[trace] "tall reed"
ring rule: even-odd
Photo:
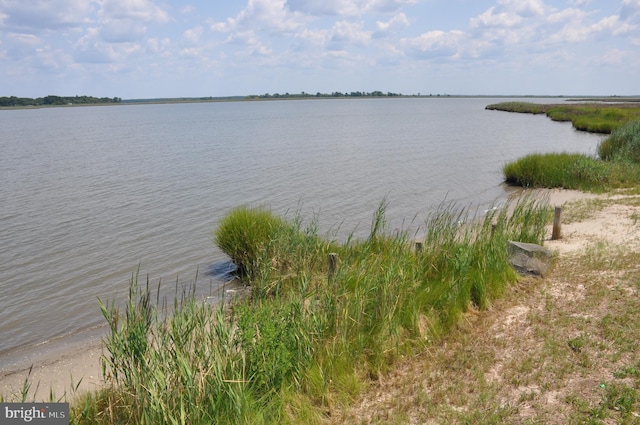
[[[370,237],[340,245],[321,240],[314,225],[304,228],[299,221],[281,223],[267,238],[257,238],[259,246],[247,246],[246,252],[254,252],[247,283],[259,289],[248,298],[227,306],[210,307],[189,292],[169,311],[152,304],[148,284],[139,288],[137,277],[132,277],[129,301],[120,309],[112,303],[99,303],[110,330],[105,340],[104,373],[108,385],[104,390],[89,395],[72,408],[74,423],[191,423],[320,423],[326,407],[351,401],[367,381],[383,375],[400,355],[415,353],[450,331],[471,304],[484,309],[517,277],[507,262],[506,240],[516,238],[540,242],[551,211],[546,204],[528,198],[478,218],[470,210],[450,205],[444,205],[425,220],[424,248],[417,253],[406,231],[388,233],[385,219],[386,201],[375,212]],[[327,252],[337,253],[339,261],[332,276],[327,271]],[[254,222],[248,215],[242,222]]]

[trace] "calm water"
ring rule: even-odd
[[[485,105],[505,99],[374,99],[145,105],[0,111],[0,368],[17,348],[27,348],[103,324],[96,300],[125,297],[130,277],[137,269],[155,285],[162,280],[166,293],[197,278],[198,292],[206,295],[221,282],[207,273],[213,265],[227,260],[210,240],[217,221],[233,207],[243,204],[268,206],[277,213],[293,216],[298,210],[307,221],[317,215],[321,230],[340,238],[352,233],[366,236],[374,210],[385,196],[389,202],[388,217],[394,227],[407,227],[417,214],[419,225],[429,211],[445,200],[485,207],[507,195],[500,170],[504,163],[532,152],[567,151],[593,154],[601,137],[574,131],[569,123],[555,123],[544,117],[483,110]]]

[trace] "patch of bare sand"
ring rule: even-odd
[[[616,196],[587,194],[578,191],[560,190],[547,191],[552,206],[566,207],[571,208],[571,202],[597,199],[605,202],[605,206],[594,210],[591,216],[584,220],[561,225],[561,239],[553,241],[549,240],[545,242],[545,247],[563,254],[576,253],[584,250],[590,245],[600,242],[618,246],[623,245],[633,250],[640,247],[640,221],[640,206],[630,205],[625,202],[637,198],[632,196],[614,195]]]
[[[100,363],[100,358],[102,354],[102,341],[98,338],[92,338],[92,340],[66,344],[60,347],[51,348],[42,346],[28,354],[22,355],[0,370],[0,393],[9,401],[19,401],[27,378],[30,386],[28,393],[27,401],[49,401],[52,394],[55,401],[62,400],[70,401],[77,395],[97,389],[102,385],[102,371]]]

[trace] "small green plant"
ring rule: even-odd
[[[636,364],[619,369],[614,372],[614,377],[621,379],[629,377],[640,378],[640,362],[637,362]]]
[[[586,341],[585,336],[581,335],[574,338],[568,340],[567,344],[571,350],[577,353],[580,353],[585,345]]]
[[[636,389],[625,385],[620,385],[613,383],[606,386],[606,390],[601,404],[611,410],[617,411],[623,419],[628,418],[631,414],[637,410],[638,405],[639,395]]]

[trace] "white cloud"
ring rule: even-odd
[[[448,57],[453,58],[457,56],[465,39],[465,33],[457,30],[446,32],[437,30],[424,33],[417,37],[410,39],[402,39],[401,42],[406,49],[407,55],[420,59],[426,59]]]
[[[609,65],[609,64],[620,65],[628,65],[631,60],[638,60],[632,52],[624,51],[616,48],[606,51],[601,59],[601,63]]]
[[[298,32],[295,36],[296,39],[301,40],[303,44],[315,46],[321,46],[325,44],[327,40],[329,31],[323,29],[321,30],[317,30],[304,28],[302,31]]]
[[[497,5],[491,7],[477,17],[471,18],[470,22],[471,28],[511,27],[515,27],[523,25],[528,21],[533,21],[537,18],[544,16],[548,9],[541,0],[498,0]]]
[[[103,40],[110,43],[114,43],[133,42],[142,39],[146,33],[147,27],[139,22],[131,19],[118,19],[114,20],[110,20],[104,21],[100,27],[100,35]]]
[[[97,28],[89,28],[84,36],[78,41],[74,47],[74,56],[77,62],[84,63],[107,63],[116,64],[118,69],[124,68],[124,62],[129,58],[143,50],[140,44],[126,41],[115,43],[105,42],[102,31]]]
[[[284,0],[249,0],[247,6],[233,18],[229,17],[224,21],[210,23],[210,29],[215,32],[229,32],[237,30],[262,30],[289,33],[301,27],[303,23],[296,14],[291,12],[284,7]]]
[[[347,46],[353,45],[362,46],[368,44],[371,39],[371,32],[363,30],[364,26],[364,22],[358,22],[341,21],[336,22],[330,33],[329,49],[334,50],[341,50]]]
[[[620,12],[621,19],[626,20],[637,18],[640,16],[640,0],[623,0]]]
[[[7,55],[15,60],[19,60],[34,55],[37,51],[37,49],[43,47],[43,40],[40,38],[32,34],[16,33],[9,33],[7,36],[7,40],[9,44],[7,51]]]
[[[377,30],[374,35],[376,37],[382,37],[397,33],[398,32],[409,27],[410,23],[409,20],[405,14],[401,12],[392,17],[389,21],[386,22],[376,21]]]
[[[34,67],[47,72],[59,72],[69,68],[73,63],[73,59],[63,51],[59,49],[54,50],[46,49],[37,50],[36,56],[34,58],[33,63]]]
[[[546,6],[542,0],[498,0],[498,7],[512,12],[520,16],[525,17],[531,17],[540,16],[544,14],[546,10]]]
[[[565,22],[580,22],[588,16],[587,12],[580,9],[572,8],[568,8],[560,11],[555,11],[549,14],[547,18],[547,22],[553,24],[561,24]]]
[[[101,8],[98,14],[100,26],[99,30],[102,40],[109,43],[121,43],[136,42],[142,40],[147,32],[147,24],[152,23],[159,23],[163,24],[169,22],[169,16],[166,11],[159,7],[149,0],[104,0]]]
[[[180,10],[180,14],[186,15],[184,14],[189,14],[195,11],[195,7],[191,5],[187,5]]]
[[[287,0],[285,3],[286,8],[292,11],[315,16],[324,15],[349,17],[360,16],[371,13],[391,13],[397,11],[403,6],[417,3],[417,0]]]
[[[0,25],[6,26],[12,28],[30,29],[34,31],[41,31],[44,29],[57,29],[65,27],[73,27],[90,21],[90,16],[95,4],[95,0],[0,0]]]
[[[471,19],[471,28],[485,27],[512,27],[518,25],[523,21],[522,17],[514,13],[505,11],[503,12],[496,11],[496,7],[492,7],[477,17]]]
[[[195,44],[199,43],[203,32],[203,28],[200,26],[194,28],[186,30],[183,33],[183,39],[188,42],[194,44]]]
[[[166,37],[162,39],[154,38],[149,38],[147,41],[147,50],[155,54],[160,54],[165,56],[170,55],[169,50],[171,43],[170,39]]]
[[[621,20],[618,16],[610,16],[602,18],[598,22],[591,24],[584,22],[586,14],[575,13],[570,16],[565,13],[568,22],[559,30],[549,37],[549,41],[559,43],[579,43],[598,38],[600,39],[613,36],[618,37],[637,32],[638,26]]]
[[[132,20],[146,22],[152,22],[165,23],[169,21],[169,14],[150,0],[103,0],[102,4],[102,8],[100,13],[103,19],[122,20]]]
[[[13,33],[9,33],[8,38],[14,43],[31,46],[32,47],[42,44],[42,39],[32,34]]]
[[[105,43],[101,41],[99,29],[94,27],[95,28],[89,28],[84,36],[78,40],[75,46],[75,57],[77,62],[84,63],[109,63],[117,61],[117,56],[111,44]]]
[[[247,54],[251,56],[267,56],[273,53],[271,46],[267,43],[264,43],[257,35],[254,31],[250,30],[249,31],[237,32],[231,35],[228,39],[228,43],[240,45],[244,47],[243,51],[238,52],[238,54]]]
[[[614,36],[623,36],[637,32],[639,26],[626,22],[622,22],[618,16],[612,16],[604,18],[597,23],[593,27],[594,32],[599,33],[611,34]]]

